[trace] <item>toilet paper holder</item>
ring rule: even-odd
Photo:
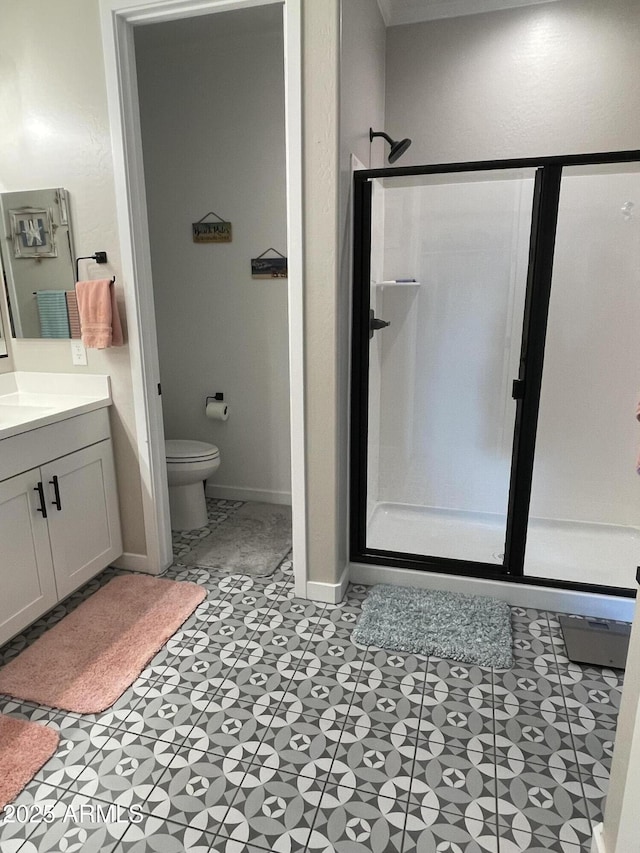
[[[205,402],[205,407],[211,401],[224,401],[224,392],[217,392],[213,395],[207,396]]]

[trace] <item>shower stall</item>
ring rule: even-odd
[[[354,280],[351,463],[351,560],[359,562],[632,595],[640,556],[640,477],[636,471],[640,442],[640,423],[636,417],[640,382],[640,151],[606,154],[358,171],[354,178]]]

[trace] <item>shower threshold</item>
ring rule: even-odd
[[[529,523],[524,575],[538,578],[633,589],[636,567],[640,564],[640,529],[619,525],[532,518]],[[506,520],[498,514],[480,513],[384,502],[375,505],[367,526],[367,546],[375,549],[502,565]]]

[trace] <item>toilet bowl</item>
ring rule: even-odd
[[[208,522],[203,481],[213,475],[220,465],[220,453],[216,446],[203,442],[191,440],[166,440],[165,447],[169,493],[171,526],[172,530],[189,530],[204,527]]]

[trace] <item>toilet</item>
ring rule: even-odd
[[[203,481],[213,475],[220,465],[220,452],[216,446],[208,443],[192,440],[165,440],[165,447],[169,493],[171,528],[175,530],[189,530],[204,527],[208,522]]]

